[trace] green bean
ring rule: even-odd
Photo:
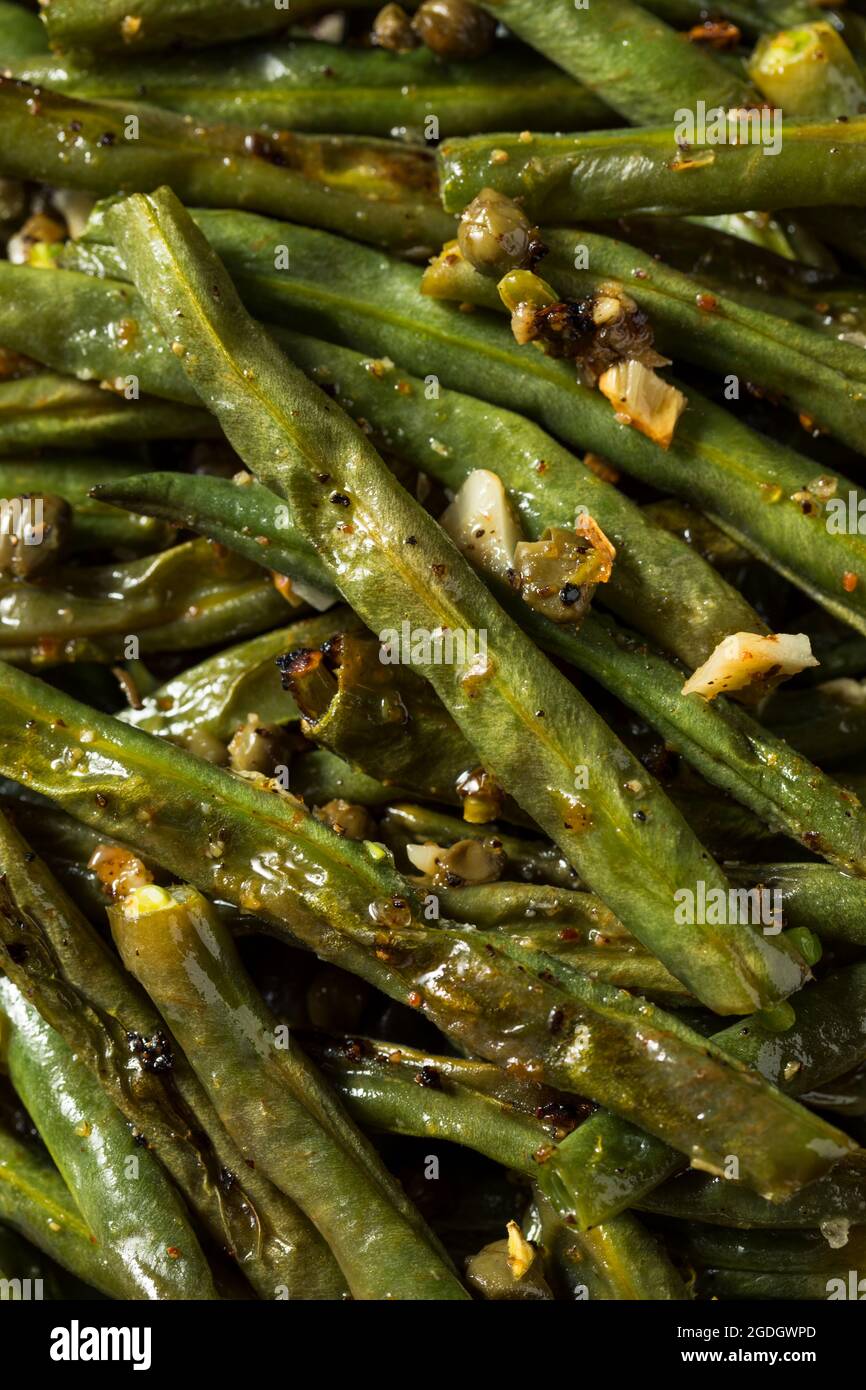
[[[265,779],[238,778],[76,702],[13,668],[4,668],[0,685],[0,770],[117,839],[131,841],[174,874],[191,876],[203,891],[277,925],[288,920],[294,935],[319,955],[360,976],[390,996],[423,1011],[458,1047],[488,1060],[525,1064],[531,1077],[603,1103],[718,1169],[731,1151],[740,1155],[741,1177],[764,1193],[779,1198],[818,1176],[853,1147],[850,1140],[720,1054],[673,1015],[591,981],[548,958],[503,949],[503,935],[458,929],[444,922],[425,928],[422,903],[381,850],[336,836],[286,794],[264,791]],[[701,1072],[701,1121],[695,1121],[694,1071]]]
[[[589,1232],[577,1232],[567,1225],[540,1191],[536,1188],[535,1199],[540,1219],[540,1232],[554,1284],[571,1300],[684,1300],[687,1296],[684,1286],[659,1242],[630,1213],[623,1214]]]
[[[325,615],[305,619],[221,651],[166,682],[144,698],[140,709],[125,710],[119,717],[127,723],[178,742],[187,742],[194,733],[203,733],[226,744],[250,713],[256,713],[264,725],[281,724],[297,719],[298,713],[291,697],[282,688],[275,658],[301,647],[320,644],[339,631],[355,631],[361,626],[347,608],[338,608]]]
[[[805,514],[801,502],[803,487],[816,474],[814,462],[767,440],[689,388],[689,404],[670,449],[663,451],[638,432],[620,424],[602,396],[580,385],[566,363],[517,346],[507,329],[484,314],[462,315],[456,308],[419,298],[417,270],[323,234],[234,213],[199,213],[196,218],[241,289],[249,307],[394,361],[442,386],[452,383],[496,404],[518,407],[579,448],[587,447],[646,482],[690,502],[719,521],[727,532],[846,622],[866,629],[866,585],[850,588],[850,577],[863,569],[863,538],[827,533],[822,503]],[[71,342],[38,317],[46,278],[27,269],[0,265],[0,290],[8,280],[11,304],[0,299],[0,340],[13,348],[20,342],[56,367],[78,371],[116,371],[116,353],[108,350],[115,316],[129,315],[129,290],[117,284],[98,286],[71,272],[61,287],[71,320],[88,324],[87,337]],[[142,326],[140,351],[133,344],[130,363],[148,390],[177,399],[193,399],[177,363],[160,356],[151,325]],[[293,273],[279,278],[269,275],[261,253],[249,250],[257,234],[291,246]],[[855,484],[835,474],[838,494],[860,496]],[[388,276],[389,304],[381,303],[382,275]],[[298,350],[296,338],[284,338],[290,354]],[[55,275],[51,302],[59,296]]]
[[[98,1300],[99,1296],[94,1289],[66,1273],[52,1260],[45,1257],[29,1242],[9,1228],[0,1226],[0,1301],[28,1301],[33,1298],[54,1301],[73,1299]]]
[[[541,8],[532,0],[481,0],[483,7],[525,41],[586,86],[627,119],[639,124],[670,118],[678,106],[689,107],[704,99],[708,106],[738,106],[749,97],[748,84],[708,54],[682,42],[676,32],[630,0],[593,0],[590,5],[577,9],[570,0],[550,0]]]
[[[129,15],[128,0],[52,0],[44,14],[51,48],[61,52],[70,50],[143,51],[168,47],[179,42],[194,46],[227,42],[241,37],[279,32],[293,22],[329,9],[331,0],[291,0],[291,11],[268,0],[246,0],[240,7],[232,0],[137,0],[134,17]],[[362,7],[368,0],[343,0],[343,9]]]
[[[866,1224],[866,1164],[861,1153],[838,1165],[829,1173],[793,1196],[779,1203],[770,1203],[752,1193],[740,1184],[694,1171],[682,1173],[640,1199],[640,1209],[690,1222],[695,1221],[739,1228],[766,1227],[776,1230],[807,1229],[840,1219],[856,1224]]]
[[[240,485],[231,480],[211,476],[174,473],[154,473],[110,480],[91,488],[94,497],[168,521],[182,521],[183,525],[227,546],[254,562],[301,582],[294,588],[299,597],[312,596],[317,607],[326,607],[338,594],[316,552],[282,522],[280,499],[244,474]]]
[[[770,104],[793,114],[850,116],[860,114],[866,107],[866,80],[844,41],[830,22],[820,21],[782,30],[762,38],[747,63],[749,76]]]
[[[14,624],[6,625],[0,649],[7,660],[41,666],[80,660],[112,661],[127,654],[127,636],[136,636],[141,652],[189,649],[259,631],[285,615],[286,604],[267,577],[239,557],[218,554],[207,541],[194,541],[142,558],[118,564],[54,571],[52,587],[12,580],[0,582],[0,596],[15,597]]]
[[[296,794],[310,806],[320,806],[336,798],[368,807],[385,807],[396,795],[411,798],[411,790],[391,787],[355,768],[328,750],[313,747],[292,766],[292,787]]]
[[[34,460],[16,455],[0,459],[0,496],[7,498],[29,493],[47,493],[63,497],[73,510],[70,543],[73,550],[84,553],[97,549],[119,548],[140,551],[154,551],[168,544],[174,537],[173,528],[138,514],[132,508],[124,514],[104,503],[92,499],[88,494],[96,479],[121,478],[134,467],[102,458],[80,457],[62,457]]]
[[[803,1098],[803,1103],[822,1111],[832,1113],[841,1118],[847,1116],[858,1118],[866,1115],[866,1066],[861,1064],[850,1072],[814,1091],[807,1093]]]
[[[694,667],[702,662],[727,633],[739,630],[762,631],[761,620],[740,595],[696,556],[641,513],[631,501],[529,420],[454,391],[441,389],[435,399],[426,399],[424,382],[385,363],[373,363],[361,354],[297,334],[282,333],[279,339],[294,361],[316,381],[329,385],[344,408],[368,420],[385,446],[397,451],[413,465],[455,491],[473,469],[486,466],[494,451],[499,475],[510,494],[527,535],[537,540],[548,525],[573,525],[577,508],[584,505],[618,549],[611,580],[596,597]],[[197,520],[208,534],[232,546],[231,536],[214,530],[214,513],[227,488],[211,488],[212,479],[191,479],[158,474],[120,480],[95,489],[98,496],[151,514],[184,515],[183,510],[161,509],[164,488],[186,500],[195,486],[201,498],[196,512],[186,511],[186,521]],[[273,525],[277,500],[264,489],[245,489],[254,534],[266,527],[268,564],[275,558],[275,547],[288,533]]]
[[[262,481],[287,496],[296,526],[316,548],[359,615],[373,630],[401,632],[404,623],[429,632],[486,633],[484,655],[466,650],[459,665],[446,666],[429,650],[419,666],[463,732],[507,792],[521,788],[518,804],[560,845],[613,910],[698,997],[722,1011],[751,1011],[763,1000],[776,998],[801,975],[795,963],[747,929],[685,942],[672,925],[673,884],[659,863],[677,861],[679,881],[717,876],[709,860],[674,812],[667,815],[654,786],[647,790],[655,809],[636,820],[633,796],[621,785],[626,764],[639,768],[575,692],[492,603],[482,584],[456,556],[432,520],[399,486],[361,432],[294,368],[243,310],[227,274],[172,193],[165,191],[150,199],[136,195],[110,213],[126,261],[168,336],[174,336],[178,308],[186,323],[192,313],[197,321],[180,362],[231,434],[234,445]],[[615,827],[618,847],[633,873],[611,872],[610,832]],[[576,766],[593,767],[591,796],[575,796]],[[201,294],[204,274],[220,285],[220,302]],[[539,758],[527,777],[527,733]],[[340,524],[323,499],[343,513]],[[650,840],[667,842],[648,855]]]
[[[699,281],[668,268],[651,256],[621,242],[584,232],[553,229],[542,233],[550,252],[544,263],[545,275],[563,298],[578,300],[598,290],[599,283],[616,283],[651,317],[657,350],[675,360],[684,358],[717,372],[729,373],[734,362],[741,378],[781,396],[788,409],[809,418],[853,448],[862,451],[866,405],[866,355],[860,347],[821,336],[786,319],[740,305],[726,296],[708,292]],[[427,292],[442,293],[461,302],[480,302],[497,309],[496,285],[471,268],[454,248],[446,251],[447,273],[427,272]],[[586,247],[592,272],[574,269],[577,246]]]
[[[48,1157],[20,1139],[0,1122],[0,1219],[74,1276],[111,1298],[129,1298],[128,1277],[111,1248],[99,1243],[87,1225],[60,1174]]]
[[[846,871],[866,875],[866,814],[858,798],[801,756],[783,737],[767,730],[741,706],[722,697],[712,703],[682,695],[682,671],[609,619],[590,613],[577,635],[534,616],[525,624],[542,646],[593,676],[646,719],[672,749],[682,754],[711,784],[739,800],[773,830],[782,830],[810,852],[819,854]]]
[[[753,1018],[713,1035],[713,1043],[734,1058],[751,1066],[785,1093],[799,1095],[853,1067],[866,1056],[866,965],[855,965],[836,971],[792,1001],[797,1022],[784,1033]],[[580,1229],[588,1228],[645,1199],[649,1192],[684,1166],[679,1157],[647,1135],[604,1112],[596,1113],[562,1144],[540,1179],[551,1199],[573,1213]],[[739,1151],[732,1146],[726,1164],[715,1171],[726,1180],[738,1175]],[[557,1188],[557,1169],[566,1172],[569,1190],[579,1189],[578,1203],[569,1207],[568,1199]]]
[[[435,168],[424,150],[350,137],[301,136],[282,131],[273,136],[249,135],[232,126],[207,125],[151,106],[125,107],[80,101],[0,75],[0,114],[7,137],[0,155],[0,172],[8,176],[43,180],[105,196],[124,190],[147,189],[168,180],[189,203],[242,205],[278,215],[292,215],[342,231],[351,226],[354,237],[391,248],[420,254],[453,231],[453,222],[435,202]],[[72,122],[75,139],[61,143]]]
[[[91,383],[81,382],[53,373],[40,372],[20,379],[0,382],[0,458],[48,448],[71,449],[88,449],[118,442],[170,438],[214,438],[221,434],[212,418],[205,412],[155,399],[126,400]]]
[[[32,59],[47,52],[46,32],[38,17],[17,4],[3,3],[0,7],[0,52],[4,66],[7,62]]]
[[[353,1119],[363,1128],[459,1143],[504,1166],[534,1177],[552,1143],[571,1121],[555,1103],[555,1095],[530,1082],[514,1080],[489,1063],[439,1056],[365,1038],[334,1039],[305,1032],[300,1040],[342,1100]],[[541,1117],[546,1105],[552,1118]]]
[[[838,1262],[834,1274],[801,1272],[796,1273],[747,1271],[723,1269],[706,1269],[699,1274],[697,1283],[698,1297],[710,1300],[805,1300],[809,1301],[861,1297],[859,1276],[856,1272],[852,1281],[849,1273],[850,1265],[842,1251],[837,1253]]]
[[[0,816],[0,962],[9,976],[97,1081],[131,1126],[164,1165],[216,1242],[227,1247],[261,1297],[273,1298],[281,1287],[293,1298],[339,1297],[344,1286],[331,1256],[302,1215],[259,1174],[247,1170],[242,1157],[220,1125],[203,1090],[165,1032],[163,1020],[119,966],[112,953],[5,817]],[[49,814],[48,836],[55,851],[70,831]],[[76,843],[75,850],[86,863],[91,845]]]
[[[133,59],[97,71],[47,57],[24,55],[14,61],[0,48],[12,75],[29,83],[89,100],[146,102],[210,122],[368,136],[409,135],[419,140],[433,128],[443,136],[502,129],[596,129],[616,122],[616,116],[594,94],[522,48],[499,46],[482,63],[441,60],[427,48],[405,53],[310,41],[257,43],[190,54],[165,53],[155,60]]]
[[[648,721],[713,784],[746,804],[770,826],[782,828],[801,844],[853,873],[866,873],[866,815],[851,795],[795,753],[784,739],[772,736],[733,702],[693,700],[682,697],[683,672],[608,621],[589,613],[577,635],[530,613],[520,601],[511,605],[516,618],[542,646],[595,678]],[[308,720],[306,733],[361,770],[424,799],[457,801],[457,778],[474,765],[472,749],[432,693],[426,696],[419,678],[397,666],[382,667],[371,643],[348,645],[342,659],[330,662],[337,678],[324,678],[319,665],[303,659],[287,678]],[[461,451],[458,433],[443,429],[440,414],[439,431],[449,461],[444,469],[432,465],[433,476],[453,488],[472,467],[471,451]],[[279,503],[266,488],[243,488],[249,532],[258,534],[267,529]],[[166,475],[155,475],[97,491],[134,505],[138,497],[162,496]],[[220,524],[216,537],[233,546],[234,536]],[[304,705],[305,683],[315,689],[310,708]],[[219,515],[219,497],[200,510]],[[343,376],[341,394],[350,400],[353,387]],[[832,727],[839,726],[838,707],[828,712]],[[438,752],[432,765],[428,751],[431,738]],[[522,511],[525,496],[519,492],[513,500]],[[806,699],[812,712],[814,695]],[[554,520],[544,509],[543,520]]]
[[[666,263],[743,304],[799,323],[827,335],[862,331],[866,323],[866,297],[856,282],[841,280],[836,270],[821,269],[785,257],[789,252],[752,244],[748,257],[743,257],[741,242],[728,233],[706,225],[707,219],[656,219],[649,217],[621,219],[616,230],[630,243],[660,257]]]
[[[664,1227],[674,1246],[699,1268],[721,1269],[783,1275],[832,1273],[861,1266],[866,1252],[866,1230],[854,1227],[843,1245],[829,1244],[823,1233],[816,1231],[797,1231],[788,1233],[756,1231],[735,1231],[710,1225],[690,1225]]]
[[[866,690],[860,682],[842,681],[829,683],[808,689],[776,692],[761,710],[761,718],[779,738],[783,738],[800,752],[826,767],[846,761],[866,750]]]
[[[438,154],[443,203],[448,211],[459,212],[487,186],[521,200],[529,216],[554,224],[590,221],[642,212],[677,216],[737,212],[748,206],[770,211],[795,205],[810,208],[846,203],[866,205],[866,185],[862,155],[866,118],[860,115],[841,125],[825,118],[785,122],[783,140],[776,128],[777,149],[770,158],[769,134],[760,141],[714,144],[692,135],[686,152],[677,144],[671,123],[634,130],[603,131],[581,135],[538,135],[527,141],[516,135],[483,135],[450,139],[442,145]],[[760,125],[761,113],[753,110],[750,117]]]
[[[820,864],[758,864],[727,866],[733,881],[751,886],[758,883],[780,896],[786,923],[791,927],[810,926],[824,939],[832,943],[845,943],[857,946],[866,945],[866,894],[862,880]]]
[[[343,636],[325,665],[320,651],[299,649],[293,662],[285,666],[283,678],[302,714],[302,728],[306,736],[388,785],[409,787],[423,799],[459,803],[458,780],[478,766],[474,750],[427,683],[409,667],[382,664],[380,644],[372,636]]]
[[[142,1299],[189,1298],[216,1298],[211,1273],[177,1195],[159,1165],[146,1148],[138,1148],[121,1115],[77,1057],[33,1009],[10,979],[0,979],[0,1005],[9,1035],[4,1041],[5,1060],[12,1080],[96,1239],[112,1251],[124,1272],[128,1297]]]
[[[215,911],[196,890],[180,888],[170,894],[154,889],[161,900],[151,908],[144,901],[147,891],[109,912],[114,937],[127,968],[140,980],[164,1014],[225,1125],[249,1161],[300,1205],[331,1247],[354,1297],[365,1299],[461,1299],[465,1293],[404,1196],[293,1040],[287,1048],[242,967],[228,933]]]

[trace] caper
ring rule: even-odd
[[[372,34],[374,43],[387,50],[398,53],[407,52],[419,46],[420,41],[414,30],[408,15],[401,5],[394,3],[388,3],[380,10],[373,23]]]
[[[0,500],[0,574],[10,577],[26,579],[56,563],[64,551],[69,533],[71,514],[68,504],[63,498],[50,494],[28,494]]]
[[[545,253],[537,231],[517,203],[491,188],[484,188],[463,212],[458,230],[458,243],[463,256],[479,272],[499,278],[514,270],[530,267]]]
[[[424,0],[413,21],[414,28],[427,47],[439,56],[446,59],[469,60],[479,58],[489,51],[494,40],[496,23],[488,14],[467,0]]]

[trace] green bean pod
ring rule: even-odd
[[[10,177],[37,179],[103,196],[170,183],[190,204],[239,205],[278,215],[293,215],[343,232],[350,227],[355,237],[396,250],[424,254],[453,230],[453,219],[442,211],[435,198],[435,169],[426,151],[394,144],[341,137],[300,136],[283,130],[272,137],[245,133],[234,126],[208,125],[153,107],[88,103],[0,75],[0,114],[7,136],[0,154],[0,173]]]
[[[119,442],[179,438],[215,438],[222,435],[209,413],[155,399],[127,400],[92,383],[80,382],[58,374],[39,372],[31,376],[0,382],[0,458],[44,449],[85,450]]]
[[[206,541],[193,541],[132,561],[93,567],[54,571],[52,587],[14,580],[0,581],[0,601],[16,600],[14,614],[4,627],[0,649],[5,659],[38,667],[79,660],[112,661],[127,654],[127,637],[136,636],[141,652],[189,649],[244,636],[269,626],[285,615],[286,603],[262,570],[233,555],[221,555]]]
[[[783,135],[777,114],[756,110],[740,115],[766,127],[761,137],[735,143],[707,142],[684,121],[683,147],[676,139],[677,121],[695,117],[685,101],[680,112],[669,109],[668,123],[634,130],[601,131],[578,135],[537,135],[527,141],[517,135],[483,135],[447,140],[438,152],[443,206],[458,213],[487,186],[522,202],[528,215],[551,224],[570,224],[640,213],[680,216],[721,214],[755,207],[769,211],[797,206],[812,208],[847,203],[859,208],[866,204],[866,177],[863,159],[866,118],[860,115],[841,125],[824,117],[785,122]]]
[[[483,63],[442,60],[425,47],[405,53],[310,41],[262,42],[192,54],[166,53],[153,60],[132,58],[98,70],[28,53],[8,65],[14,77],[88,100],[146,102],[209,122],[332,133],[386,137],[399,133],[421,139],[431,126],[444,137],[482,130],[517,129],[598,129],[617,120],[602,100],[555,68],[516,46],[497,45]]]
[[[115,549],[153,552],[169,544],[175,533],[173,528],[161,521],[139,514],[133,509],[123,512],[90,497],[89,493],[96,479],[105,480],[114,476],[119,480],[135,467],[102,458],[80,457],[55,457],[36,460],[22,457],[16,453],[14,457],[0,457],[0,496],[7,498],[29,493],[50,493],[64,498],[72,508],[71,549],[85,554],[95,549]]]
[[[623,1214],[589,1232],[577,1232],[565,1223],[537,1187],[534,1198],[540,1221],[540,1235],[552,1281],[564,1297],[577,1301],[640,1301],[685,1300],[688,1295],[660,1242],[630,1213]]]
[[[224,259],[249,308],[263,316],[393,360],[440,387],[452,385],[493,403],[521,410],[569,443],[592,450],[642,481],[691,503],[718,521],[729,534],[844,621],[866,630],[866,544],[857,532],[829,533],[827,505],[819,499],[803,508],[803,486],[816,476],[816,464],[739,423],[733,416],[688,387],[689,409],[679,422],[672,446],[664,451],[634,429],[620,423],[601,394],[580,384],[569,364],[516,344],[507,329],[485,314],[463,314],[456,307],[419,298],[418,271],[362,247],[335,241],[325,234],[234,213],[200,213],[196,219],[219,255]],[[254,238],[259,235],[267,245],[288,244],[293,252],[291,275],[275,277]],[[100,298],[77,283],[68,293],[96,310],[101,325],[118,286]],[[861,498],[861,489],[841,474],[826,472],[827,484],[841,497]],[[14,285],[19,298],[38,288],[30,282]],[[389,304],[381,303],[382,276],[389,278]],[[2,323],[15,312],[6,309],[0,316],[0,339],[9,339]],[[167,393],[176,395],[178,374],[173,372]],[[402,413],[409,418],[417,402],[415,397]],[[21,341],[33,341],[32,323]],[[290,356],[295,350],[293,339],[285,339]],[[93,235],[106,239],[98,221]],[[94,353],[93,330],[86,351]]]
[[[288,525],[282,514],[287,510],[278,497],[244,474],[242,482],[204,475],[159,472],[109,480],[92,487],[92,498],[119,506],[128,506],[149,516],[182,523],[188,529],[197,531],[243,555],[246,559],[300,582],[293,587],[299,598],[308,595],[322,609],[337,597],[337,591],[315,551]]]
[[[71,1274],[110,1298],[123,1299],[130,1297],[128,1275],[112,1250],[98,1241],[88,1226],[58,1170],[47,1156],[19,1138],[0,1123],[0,1220]]]
[[[123,1114],[132,1131],[163,1164],[215,1242],[229,1250],[261,1298],[275,1298],[281,1288],[289,1298],[340,1297],[345,1287],[330,1253],[301,1213],[261,1175],[248,1170],[186,1062],[166,1035],[164,1021],[121,968],[113,954],[5,816],[0,816],[0,965]],[[38,809],[52,849],[69,848],[85,864],[98,838],[74,824],[67,827]],[[103,894],[100,920],[107,905]]]
[[[162,901],[151,909],[132,895],[108,913],[114,937],[125,964],[160,1007],[224,1123],[249,1162],[300,1204],[332,1249],[354,1297],[364,1299],[462,1299],[466,1294],[401,1192],[293,1040],[281,1044],[279,1030],[245,974],[230,937],[214,909],[195,890],[179,888],[171,894],[156,889]]]
[[[866,968],[861,964],[838,970],[794,999],[795,1024],[784,1033],[755,1019],[735,1025],[713,1036],[713,1043],[739,1061],[747,1063],[788,1094],[800,1095],[854,1067],[866,1056]],[[599,1111],[562,1144],[540,1180],[552,1199],[572,1211],[580,1229],[588,1228],[645,1199],[652,1190],[683,1167],[681,1160],[658,1142],[609,1114]],[[570,1209],[566,1196],[557,1189],[556,1172],[560,1167],[569,1174],[568,1187],[579,1188],[578,1204]],[[739,1178],[739,1152],[734,1146],[717,1174],[724,1179]]]
[[[589,233],[555,229],[542,233],[550,255],[544,260],[544,274],[563,298],[578,300],[613,282],[651,317],[657,350],[676,361],[685,359],[726,375],[735,364],[738,377],[781,396],[786,406],[857,450],[862,450],[866,407],[866,356],[861,348],[817,333],[785,319],[744,306],[723,295],[711,292],[697,280],[666,267],[653,257],[621,242]],[[495,284],[470,267],[454,248],[446,250],[447,273],[428,272],[426,287],[462,302],[481,302],[494,309],[498,308]],[[592,270],[574,270],[577,248],[586,248]]]
[[[61,52],[77,49],[129,53],[170,47],[179,42],[195,47],[281,31],[294,22],[329,9],[329,0],[291,0],[291,10],[270,0],[246,0],[240,7],[232,0],[137,0],[134,16],[129,17],[129,7],[125,0],[52,0],[45,13],[46,28],[52,49]],[[366,5],[366,0],[343,0],[345,10]]]
[[[139,194],[111,210],[110,219],[142,292],[171,338],[180,314],[192,328],[179,360],[230,432],[235,446],[262,481],[286,496],[295,523],[324,559],[345,596],[373,631],[400,633],[406,623],[427,633],[485,634],[483,655],[467,647],[456,665],[439,664],[431,648],[418,665],[480,757],[522,809],[549,833],[616,913],[696,995],[720,1011],[751,1011],[803,978],[795,961],[749,929],[684,937],[672,925],[675,887],[682,881],[721,877],[679,817],[667,811],[654,785],[645,789],[654,806],[638,817],[622,778],[627,764],[639,769],[591,710],[502,613],[429,516],[402,489],[356,426],[293,366],[243,310],[228,275],[169,190],[148,199]],[[591,795],[575,795],[576,767],[592,767]],[[679,866],[676,886],[657,869],[675,858]],[[610,828],[617,827],[617,871],[612,873]],[[202,292],[204,276],[220,286],[220,300]],[[537,752],[527,774],[526,736]],[[658,837],[667,843],[648,855],[648,841]]]
[[[587,6],[576,8],[571,0],[548,0],[542,8],[532,0],[481,0],[483,7],[517,35],[586,86],[626,119],[639,124],[670,118],[678,105],[689,107],[702,98],[710,106],[735,106],[750,98],[748,83],[708,54],[682,42],[677,32],[630,0],[594,0]]]
[[[855,1147],[847,1137],[781,1095],[752,1072],[726,1060],[722,1053],[676,1018],[628,994],[602,986],[550,958],[519,950],[498,933],[480,933],[441,921],[434,929],[425,924],[423,906],[410,885],[394,872],[381,846],[357,844],[335,834],[265,779],[237,778],[160,740],[110,719],[8,666],[0,683],[0,770],[116,839],[130,841],[176,875],[188,875],[208,895],[277,924],[288,922],[294,935],[320,956],[360,976],[393,998],[422,1010],[459,1048],[493,1061],[524,1064],[533,1079],[600,1101],[717,1170],[731,1152],[739,1154],[742,1178],[766,1195],[781,1198],[822,1173]],[[696,1118],[695,1071],[701,1075],[700,1118]]]
[[[344,342],[423,375],[431,389],[452,384],[494,404],[517,407],[575,446],[592,450],[654,487],[678,496],[716,519],[733,537],[845,621],[866,631],[866,584],[850,585],[866,573],[863,538],[855,534],[829,535],[824,504],[802,509],[802,486],[815,476],[815,464],[791,450],[773,444],[689,388],[689,409],[679,423],[673,444],[666,452],[617,419],[601,395],[579,384],[568,364],[517,346],[507,329],[485,314],[464,315],[454,307],[420,298],[417,270],[321,233],[232,213],[204,213],[196,218],[254,311]],[[41,273],[0,265],[0,290],[7,287],[11,301],[0,300],[0,342],[22,347],[59,369],[92,374],[117,371],[113,323],[130,315],[131,291],[117,283],[100,285],[77,274],[51,286],[53,304],[62,293],[70,321],[88,323],[87,335],[71,341],[40,314],[48,289]],[[139,371],[144,388],[172,399],[193,400],[181,368],[164,352],[139,306],[132,310],[141,332],[129,351],[129,369]],[[274,278],[253,242],[257,234],[293,250],[292,275]],[[827,475],[840,496],[861,496],[856,485],[840,475]],[[387,307],[380,300],[384,274],[390,287]],[[298,349],[296,339],[284,338],[290,355]]]
[[[735,703],[682,696],[683,672],[608,619],[589,613],[578,632],[554,625],[504,594],[505,605],[541,646],[590,675],[640,715],[713,784],[745,804],[769,826],[781,828],[802,845],[853,873],[866,874],[866,814],[855,797],[797,754],[783,738],[771,735]],[[456,779],[475,764],[472,750],[444,709],[413,673],[394,666],[381,667],[370,644],[354,647],[354,660],[337,660],[333,678],[308,659],[301,661],[289,684],[310,685],[315,691],[314,707],[306,709],[308,734],[360,770],[424,799],[457,800]],[[275,494],[253,485],[243,488],[248,532],[266,532],[279,505]],[[143,495],[148,510],[167,484],[164,475],[157,474],[96,490],[135,506]],[[425,467],[452,488],[471,470],[472,455],[462,450],[459,465]],[[208,494],[209,479],[202,479],[198,490],[209,497],[199,513],[221,515],[216,490]],[[234,532],[221,523],[207,530],[230,546],[241,548]],[[459,432],[444,429],[446,456],[458,458]],[[342,377],[341,398],[353,401],[351,380]],[[432,737],[438,756],[431,762],[428,749]],[[810,693],[806,703],[814,714],[815,696]],[[511,499],[522,508],[525,493]],[[274,537],[294,534],[270,530]],[[366,662],[356,659],[367,650]]]
[[[211,1273],[180,1200],[150,1151],[137,1147],[124,1119],[86,1068],[33,1009],[10,979],[0,979],[0,1006],[10,1035],[4,1042],[4,1056],[12,1080],[96,1239],[113,1252],[126,1280],[127,1297],[142,1299],[216,1299]]]
[[[38,17],[17,4],[3,3],[0,7],[0,50],[4,63],[18,60],[35,59],[37,55],[43,55],[48,51],[45,30]]]
[[[339,1095],[353,1119],[365,1129],[459,1143],[508,1168],[534,1177],[550,1146],[563,1132],[559,1125],[571,1123],[555,1105],[555,1093],[547,1092],[533,1083],[510,1078],[497,1067],[476,1061],[434,1055],[365,1038],[333,1038],[304,1032],[301,1043]],[[537,1118],[547,1104],[553,1119]]]
[[[304,619],[221,651],[172,678],[143,699],[140,709],[125,710],[119,717],[128,724],[182,743],[199,731],[225,744],[252,712],[266,725],[279,725],[298,719],[298,710],[281,683],[275,658],[299,648],[319,645],[340,631],[356,631],[361,625],[346,607],[339,607],[322,616]]]
[[[733,881],[750,886],[760,884],[780,896],[785,921],[790,927],[810,926],[829,942],[861,947],[866,945],[866,886],[861,878],[848,875],[822,864],[776,864],[757,863],[726,866]]]
[[[712,1223],[739,1229],[769,1228],[773,1231],[807,1229],[842,1220],[857,1225],[866,1224],[866,1167],[860,1154],[835,1167],[832,1171],[795,1195],[779,1203],[769,1203],[740,1184],[694,1171],[682,1173],[641,1198],[639,1209],[689,1222]]]

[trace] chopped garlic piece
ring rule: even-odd
[[[682,689],[683,694],[699,693],[709,700],[725,692],[740,690],[759,682],[767,689],[784,679],[805,669],[819,664],[812,654],[809,637],[804,634],[773,634],[768,636],[742,632],[728,636],[720,642],[707,660],[685,683]]]
[[[589,513],[580,513],[576,521],[576,528],[577,532],[587,537],[597,555],[598,568],[594,574],[592,582],[597,583],[605,583],[609,581],[616,556],[616,549],[596,522]]]
[[[507,1224],[507,1262],[515,1281],[523,1278],[533,1264],[536,1254],[534,1247],[525,1239],[517,1224],[510,1220]]]
[[[469,474],[440,519],[440,523],[461,550],[479,570],[505,580],[512,566],[515,547],[521,539],[521,530],[501,480],[493,471],[479,469]]]
[[[599,391],[610,401],[618,415],[664,448],[669,447],[679,418],[687,404],[686,397],[676,388],[665,381],[640,362],[632,359],[615,364],[603,373],[598,382]]]

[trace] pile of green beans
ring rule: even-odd
[[[0,1298],[13,1299],[34,1279],[51,1301],[796,1301],[835,1298],[866,1253],[866,255],[866,5],[758,0],[409,0],[405,5],[249,0],[0,0]]]

